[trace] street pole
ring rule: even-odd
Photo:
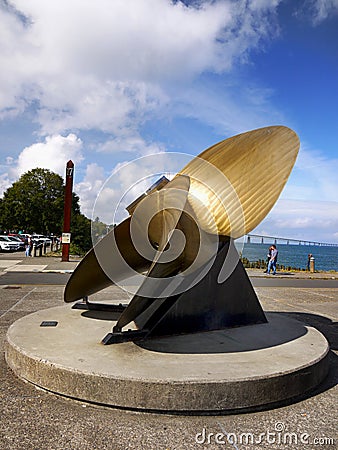
[[[72,196],[73,178],[74,166],[73,161],[69,160],[66,166],[66,181],[65,186],[64,209],[64,220],[62,238],[62,261],[69,261],[70,236],[71,211],[72,203]]]

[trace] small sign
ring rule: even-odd
[[[74,168],[72,167],[67,167],[66,170],[66,176],[68,177],[72,177],[73,175]]]
[[[71,233],[62,233],[62,244],[70,244],[71,238]]]
[[[41,321],[40,327],[53,327],[57,326],[58,322],[56,321],[43,321],[42,323]]]

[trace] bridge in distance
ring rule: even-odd
[[[263,244],[265,243],[269,243],[273,242],[276,246],[278,242],[279,243],[285,243],[288,245],[296,245],[294,244],[304,245],[338,247],[338,244],[334,243],[326,243],[315,241],[304,240],[289,238],[285,238],[272,236],[253,234],[246,234],[246,243],[258,243],[252,241],[258,241]]]

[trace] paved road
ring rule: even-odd
[[[338,280],[336,279],[332,280],[328,279],[320,279],[288,278],[275,277],[271,276],[271,278],[259,278],[251,277],[252,284],[256,287],[278,287],[311,288],[338,288]]]
[[[338,345],[336,328],[338,293],[337,289],[317,289],[258,287],[256,292],[265,311],[278,312],[301,321],[307,326],[315,327],[325,335],[331,346],[331,365],[328,377],[317,389],[294,402],[265,410],[244,414],[186,416],[129,411],[105,407],[69,399],[40,390],[16,377],[6,364],[4,356],[4,345],[7,328],[16,320],[34,311],[63,305],[63,285],[49,285],[33,286],[23,285],[14,290],[0,285],[0,450],[7,450],[74,450],[78,449],[117,450],[125,449],[134,450],[210,450],[223,449],[289,450],[332,449],[337,448],[337,380],[338,358],[336,352]],[[243,445],[238,440],[236,446],[229,443],[217,445],[214,438],[217,433],[226,433],[239,439],[242,434],[251,434],[257,444]],[[111,287],[95,295],[99,302],[120,298],[123,293],[117,292],[117,287]],[[202,432],[212,436],[211,444],[201,442]],[[314,445],[317,438],[328,445]],[[308,436],[308,440],[302,441],[303,436]],[[293,436],[290,442],[290,432]]]
[[[70,273],[26,272],[5,272],[0,277],[0,285],[65,285],[70,277]],[[338,279],[307,279],[274,277],[270,277],[251,277],[252,284],[256,287],[281,287],[310,288],[338,288]]]
[[[0,285],[65,285],[70,277],[71,273],[79,262],[79,260],[72,260],[69,262],[61,262],[61,257],[56,257],[48,256],[32,258],[25,258],[24,252],[19,252],[17,253],[0,253]]]
[[[264,311],[279,312],[301,321],[307,326],[315,327],[327,337],[331,347],[330,357],[331,363],[329,375],[318,388],[291,404],[245,414],[184,416],[120,410],[68,399],[39,390],[29,383],[25,383],[14,375],[5,362],[4,346],[7,329],[16,320],[32,312],[47,308],[64,305],[63,297],[64,285],[69,277],[69,273],[16,272],[23,269],[17,266],[31,265],[32,271],[43,265],[45,270],[72,270],[78,262],[60,263],[60,258],[34,258],[26,259],[18,254],[0,255],[0,449],[11,450],[53,449],[58,450],[84,449],[111,450],[129,449],[146,450],[188,450],[229,448],[269,450],[307,450],[315,448],[335,449],[337,444],[337,383],[338,363],[337,316],[338,292],[336,287],[324,289],[336,280],[324,280],[296,279],[294,274],[284,278],[279,276],[267,278],[261,271],[255,273],[249,272],[256,287],[257,293]],[[214,438],[219,433],[227,433],[235,437],[247,433],[254,437],[258,445],[229,444],[217,445]],[[112,286],[92,296],[94,301],[104,302],[126,298],[126,294]],[[203,432],[211,436],[211,443],[198,443],[195,438]],[[308,436],[308,442],[301,442],[302,436]],[[290,441],[290,434],[297,439],[297,443]],[[290,284],[298,283],[298,287],[288,288]],[[323,283],[324,288],[318,288],[318,281]],[[5,272],[12,265],[14,271]],[[279,437],[287,442],[277,442]],[[267,432],[271,440],[267,443]],[[321,437],[317,445],[313,442]]]
[[[25,258],[23,251],[16,253],[0,253],[0,285],[59,285],[64,286],[67,282],[70,276],[70,272],[73,271],[80,260],[72,260],[68,262],[61,262],[60,257],[47,257]],[[290,272],[280,273],[276,276],[263,274],[261,270],[249,269],[248,273],[251,279],[252,283],[255,287],[279,287],[283,288],[290,287],[300,288],[304,287],[317,288],[338,288],[338,278],[336,273],[322,273],[310,274],[306,272],[296,273]],[[311,279],[313,275],[316,279]]]

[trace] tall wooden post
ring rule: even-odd
[[[62,238],[62,261],[69,261],[70,234],[71,213],[72,201],[73,174],[74,170],[74,163],[70,160],[67,162],[66,169],[65,195],[64,202],[64,220]]]

